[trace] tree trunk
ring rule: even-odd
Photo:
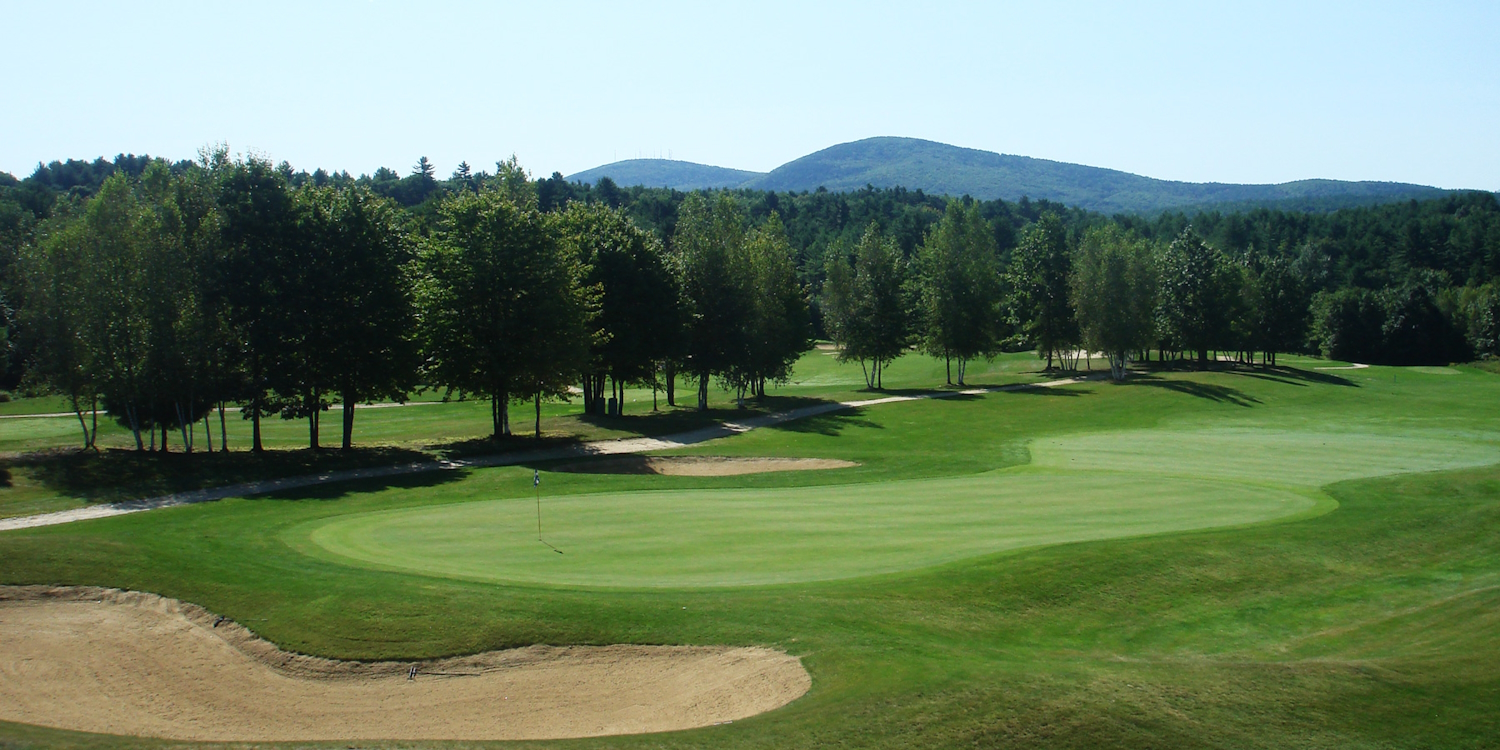
[[[709,375],[706,373],[700,373],[699,377],[698,392],[698,411],[708,411],[708,387]]]
[[[211,421],[210,414],[206,413],[204,418],[205,426],[205,433],[206,449],[209,454],[213,454],[212,440]]]
[[[257,397],[256,402],[252,407],[252,452],[257,453],[263,452],[263,447],[261,435],[261,416],[259,406],[259,398]]]
[[[320,449],[319,438],[319,421],[320,411],[317,406],[320,401],[319,394],[314,393],[308,394],[305,398],[305,403],[308,410],[309,428],[309,449],[316,450]]]
[[[945,352],[945,357],[946,382],[949,386],[953,384],[952,374],[951,359],[949,355]]]
[[[167,425],[163,423],[161,426],[161,452],[165,453],[169,452],[168,444],[169,430]]]
[[[345,450],[352,450],[352,434],[354,422],[354,415],[355,405],[358,399],[356,395],[348,390],[341,392],[341,399],[343,403],[342,426],[342,437],[341,448]]]
[[[669,407],[675,407],[675,379],[676,373],[675,368],[669,363],[664,369],[664,373],[666,385],[666,396]]]
[[[492,398],[493,438],[497,440],[509,434],[508,411],[508,393],[498,392]]]
[[[227,437],[226,411],[224,401],[219,401],[219,411],[221,431],[221,452],[228,452]]]
[[[534,431],[535,439],[540,440],[541,436],[540,426],[541,420],[541,393],[539,390],[535,395],[535,424]]]
[[[180,402],[174,401],[174,410],[178,419],[185,453],[191,454],[193,450],[190,429],[193,423],[187,419],[187,414],[184,410]]]
[[[144,445],[140,429],[137,412],[134,405],[131,404],[126,406],[126,414],[131,426],[132,433],[134,437],[137,451],[144,451]]]
[[[76,395],[72,397],[73,409],[76,415],[83,433],[84,441],[84,449],[86,450],[93,447],[87,423],[84,418],[80,403]]]
[[[1045,370],[1050,372],[1053,368],[1053,349],[1049,347],[1046,352],[1046,359],[1047,363],[1045,369]]]
[[[1207,349],[1198,349],[1198,363],[1200,369],[1207,369],[1209,361],[1209,354]]]

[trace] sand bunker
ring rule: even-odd
[[[0,587],[0,720],[92,732],[204,741],[433,740],[548,739],[678,730],[740,719],[784,705],[805,693],[811,680],[796,657],[764,648],[612,646],[604,647],[535,647],[418,663],[415,679],[407,679],[412,662],[340,662],[284,653],[233,622],[222,621],[199,607],[143,593],[91,588]]]
[[[728,476],[769,472],[837,469],[859,466],[854,462],[832,459],[755,457],[675,456],[671,457],[628,455],[576,462],[554,467],[555,471],[575,473],[622,474],[649,474],[683,476]]]

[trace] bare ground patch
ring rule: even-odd
[[[766,648],[665,646],[533,647],[421,662],[343,662],[289,653],[198,606],[145,593],[85,587],[0,587],[0,719],[72,730],[200,741],[432,740],[549,739],[681,730],[744,718],[785,705],[806,692],[811,680],[797,657]]]
[[[668,456],[626,455],[575,462],[557,466],[552,470],[571,473],[622,474],[646,474],[684,476],[726,476],[783,471],[824,470],[856,467],[858,463],[835,459],[760,457]]]

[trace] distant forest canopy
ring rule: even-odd
[[[1488,192],[1456,193],[1437,199],[1314,212],[1265,208],[1237,211],[1165,212],[1150,216],[1123,213],[1109,216],[1045,200],[977,201],[984,216],[991,221],[1003,264],[1024,228],[1047,212],[1057,213],[1076,239],[1085,228],[1105,222],[1116,222],[1147,239],[1170,241],[1189,225],[1212,246],[1232,255],[1264,254],[1286,256],[1309,253],[1316,257],[1314,282],[1319,289],[1351,286],[1375,290],[1416,279],[1445,286],[1481,285],[1500,275],[1500,228],[1496,222],[1496,197]],[[893,238],[908,257],[953,198],[900,188],[866,188],[849,192],[732,190],[752,223],[778,212],[797,255],[805,281],[818,281],[826,248],[837,241],[852,244],[872,221]],[[120,155],[113,159],[71,160],[41,165],[23,181],[0,171],[0,234],[11,247],[24,227],[50,215],[58,197],[87,198],[116,170],[137,178],[153,160],[150,156]],[[456,191],[476,189],[494,178],[490,172],[463,164],[444,180],[424,156],[406,176],[386,167],[356,178],[346,171],[296,170],[284,161],[278,167],[291,187],[359,184],[406,207],[420,232],[429,225],[440,200]],[[675,229],[677,210],[689,193],[666,188],[620,187],[606,177],[594,184],[574,183],[557,173],[535,181],[541,210],[552,211],[571,201],[596,202],[623,209],[636,223],[668,241]],[[193,161],[168,162],[175,173],[188,168]]]

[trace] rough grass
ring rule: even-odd
[[[1321,487],[1338,509],[1296,521],[1012,549],[898,572],[829,581],[692,589],[589,589],[486,582],[339,563],[294,547],[307,529],[365,513],[462,507],[462,500],[530,497],[530,467],[412,477],[0,534],[0,582],[113,585],[182,598],[228,614],[289,649],[344,658],[418,658],[530,643],[671,643],[766,644],[804,655],[815,684],[808,695],[784,709],[732,725],[671,734],[558,743],[594,748],[776,747],[1485,748],[1500,734],[1500,599],[1500,468],[1488,466],[1345,480]],[[1390,460],[1444,461],[1427,440],[1456,447],[1465,462],[1488,460],[1500,414],[1500,377],[1462,367],[1457,375],[1374,368],[1330,375],[1285,367],[1277,371],[1163,374],[1123,387],[1103,383],[961,400],[883,406],[751,433],[683,453],[822,456],[860,461],[855,470],[721,478],[547,474],[554,503],[659,490],[761,490],[767,498],[841,485],[969,478],[1031,460],[1092,456],[1104,474],[1130,474],[1146,458],[1177,457],[1203,482],[1277,482],[1273,472],[1304,482],[1378,471]],[[0,724],[0,744],[18,747],[160,747],[169,744]],[[1375,436],[1347,453],[1313,451],[1307,433]],[[1264,435],[1266,446],[1208,448],[1203,436]],[[1072,483],[1062,478],[1044,486],[1045,497],[1066,497]],[[1154,433],[1166,448],[1141,452],[1133,446]],[[1332,460],[1353,466],[1322,474]]]

